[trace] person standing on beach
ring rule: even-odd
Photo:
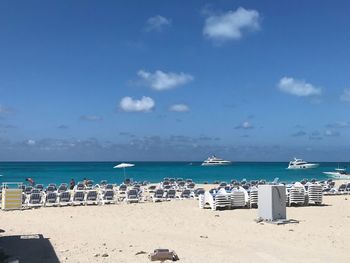
[[[72,178],[70,182],[70,190],[73,190],[75,185],[75,180]]]

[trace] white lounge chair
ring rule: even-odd
[[[31,193],[28,200],[28,207],[39,207],[43,205],[43,199],[41,194],[39,193]]]
[[[300,183],[298,182],[294,184],[293,185],[290,189],[289,194],[289,205],[291,206],[292,204],[297,205],[304,205],[305,203],[305,187]]]
[[[160,202],[165,200],[164,197],[164,190],[162,189],[157,189],[152,197],[153,202]]]
[[[102,193],[101,203],[104,204],[110,204],[115,203],[115,194],[113,190],[107,190]]]
[[[170,200],[169,201],[176,198],[176,190],[174,189],[169,189],[166,193],[166,197],[165,195],[166,200]]]
[[[139,192],[137,189],[132,189],[128,191],[127,192],[125,200],[128,203],[138,203],[140,201],[140,197]]]
[[[54,206],[58,205],[58,196],[56,192],[48,192],[50,193],[46,194],[45,199],[45,206]]]
[[[85,204],[89,205],[93,205],[93,204],[97,205],[99,202],[98,198],[98,194],[97,190],[91,190],[87,191],[86,195]]]
[[[73,194],[72,204],[75,205],[84,205],[86,203],[85,200],[85,192],[83,191],[75,191]]]
[[[63,192],[59,194],[58,200],[59,206],[62,206],[71,205],[71,193],[68,191],[64,192]]]

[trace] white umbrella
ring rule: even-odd
[[[127,163],[121,163],[115,166],[114,167],[114,168],[118,168],[119,169],[123,168],[124,172],[124,180],[125,178],[125,168],[127,168],[135,166],[135,164]]]

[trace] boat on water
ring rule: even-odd
[[[323,173],[332,178],[337,179],[350,179],[350,172],[349,174],[345,168],[337,168],[332,172],[323,172]]]
[[[289,162],[288,168],[286,169],[309,169],[316,168],[320,165],[317,163],[309,163],[301,159],[294,158],[294,160]]]
[[[204,166],[220,166],[229,165],[233,163],[230,161],[225,160],[217,157],[214,155],[212,156],[211,156],[204,161],[201,165]]]

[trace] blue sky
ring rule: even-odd
[[[310,160],[331,161],[349,161],[350,119],[349,115],[350,103],[350,30],[349,1],[204,1],[85,1],[0,1],[0,160],[201,160],[214,153],[230,160],[247,161],[287,161],[295,156]]]

